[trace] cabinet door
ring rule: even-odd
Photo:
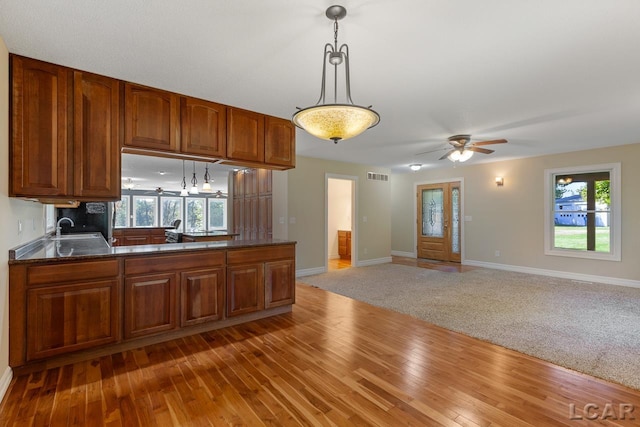
[[[294,260],[284,260],[280,261],[265,262],[265,308],[277,307],[282,305],[293,304],[295,301],[295,273]]]
[[[264,309],[264,263],[253,263],[227,267],[227,317],[239,315],[257,311]]]
[[[257,237],[259,239],[268,239],[272,238],[272,196],[270,195],[266,195],[258,197],[258,203],[257,216],[258,220]]]
[[[28,290],[27,329],[27,360],[33,360],[120,341],[119,280],[109,280],[77,283],[72,285],[62,285],[38,287]]]
[[[226,107],[223,105],[188,97],[182,97],[180,109],[181,119],[180,127],[181,131],[181,143],[180,151],[183,153],[224,158],[226,154]]]
[[[12,131],[9,157],[11,161],[11,179],[10,196],[65,196],[71,194],[71,189],[68,140],[69,132],[68,110],[69,106],[70,76],[68,69],[55,65],[12,55],[11,67],[12,85],[11,101]]]
[[[228,108],[227,113],[227,157],[232,160],[241,160],[253,162],[264,162],[264,116],[258,113],[234,108]]]
[[[291,168],[295,167],[295,128],[291,121],[275,117],[267,116],[265,123],[265,163],[282,166],[286,166]]]
[[[74,78],[74,195],[81,197],[92,197],[96,199],[119,199],[121,186],[120,173],[119,105],[120,93],[120,82],[114,79],[75,70]]]
[[[179,104],[178,95],[168,92],[137,85],[125,83],[125,146],[175,152],[178,148],[178,140]]]
[[[158,333],[176,328],[176,273],[171,273],[159,274],[129,277],[125,280],[124,319],[124,332],[125,338],[131,338]]]
[[[224,299],[225,277],[225,269],[222,267],[219,268],[185,272],[181,272],[181,326],[185,326],[197,324],[210,321],[220,320],[224,318]]]

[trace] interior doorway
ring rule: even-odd
[[[355,229],[354,225],[355,181],[352,177],[345,177],[327,176],[326,184],[327,186],[326,237],[327,259],[327,270],[331,270],[347,268],[351,267],[355,263],[354,254]]]
[[[421,185],[417,186],[417,257],[435,260],[455,262],[461,262],[461,186],[459,181],[452,182]]]

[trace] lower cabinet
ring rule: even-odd
[[[125,311],[124,334],[125,338],[132,338],[161,332],[176,328],[176,273],[171,273],[136,276],[125,279]]]
[[[125,260],[124,333],[125,339],[156,334],[180,327],[224,319],[225,251],[212,252],[197,252],[175,255],[145,256]]]
[[[229,250],[227,256],[227,317],[249,313],[283,305],[295,303],[295,245],[277,245],[269,248],[257,248]]]
[[[86,356],[95,357],[95,353],[131,347],[132,342],[157,342],[159,336],[171,332],[170,336],[188,335],[188,329],[195,331],[212,329],[285,312],[287,307],[295,302],[295,243],[206,250],[191,250],[117,256],[100,259],[77,259],[68,261],[9,263],[9,364],[13,367],[40,363],[49,357],[65,361],[68,353],[86,351]],[[263,315],[259,312],[274,309]]]
[[[181,273],[180,286],[181,314],[181,326],[188,326],[211,321],[221,320],[224,318],[225,280],[225,271],[224,267],[214,268],[183,272]]]
[[[13,363],[17,359],[32,361],[107,344],[119,342],[121,338],[120,288],[121,284],[117,260],[49,265],[36,265],[22,266],[17,272],[11,268],[10,274],[12,285],[10,289],[10,358]],[[14,285],[13,280],[16,276],[30,279]],[[12,339],[16,334],[22,339],[18,342]]]

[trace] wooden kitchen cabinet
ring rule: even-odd
[[[295,299],[295,263],[293,259],[285,259],[285,260],[266,262],[265,265],[265,308],[270,308],[294,303]]]
[[[66,196],[71,194],[70,140],[71,132],[70,125],[71,121],[69,100],[71,87],[71,76],[67,68],[23,57],[11,55],[11,140],[9,156],[10,160],[10,196],[33,197],[44,196],[49,197]]]
[[[224,262],[221,258],[221,266],[216,268],[204,269],[182,272],[180,282],[181,316],[181,326],[187,326],[224,319],[225,278],[225,273]]]
[[[125,126],[125,136],[124,145],[128,147],[157,150],[168,152],[177,152],[179,148],[178,140],[179,124],[179,96],[173,93],[125,82],[125,102],[124,106]]]
[[[227,112],[227,158],[231,160],[264,163],[265,131],[265,119],[264,115],[251,111],[228,107]]]
[[[295,302],[295,247],[294,244],[257,248],[230,250],[227,253],[227,316],[230,317],[288,304]]]
[[[226,156],[226,106],[219,104],[189,97],[180,97],[180,113],[181,117],[180,126],[181,132],[180,151],[185,154],[202,155],[221,159]]]
[[[10,195],[45,199],[116,200],[120,198],[120,137],[119,108],[120,84],[117,80],[27,58],[12,55],[12,141],[10,146],[11,168]]]
[[[284,119],[270,116],[266,116],[265,121],[265,164],[284,166],[290,168],[295,167],[295,128],[291,121]]]
[[[351,260],[351,231],[338,230],[338,251],[340,259],[347,260]]]
[[[191,254],[146,256],[125,260],[125,293],[124,338],[130,338],[154,334],[175,329],[179,326],[189,326],[224,318],[225,251],[214,251],[202,256]]]
[[[119,137],[120,127],[119,111],[120,93],[120,82],[114,79],[80,71],[74,71],[74,151],[74,195],[85,198],[112,199],[119,199],[121,192],[120,141]]]
[[[118,342],[121,338],[120,325],[120,293],[121,285],[117,260],[77,262],[59,265],[37,264],[11,270],[14,283],[11,296],[13,303],[27,308],[16,313],[24,316],[24,322],[12,323],[13,331],[26,339],[21,342],[11,341],[10,350],[10,359],[32,361],[80,350]]]

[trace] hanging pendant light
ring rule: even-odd
[[[182,188],[179,196],[186,197],[190,194],[186,188],[186,183],[185,166],[185,162],[183,159],[183,178],[181,184]]]
[[[349,53],[347,44],[342,44],[338,49],[338,21],[346,16],[346,8],[335,4],[326,10],[326,17],[334,21],[334,44],[329,43],[325,44],[322,77],[321,92],[320,97],[316,105],[299,110],[292,116],[292,123],[320,139],[332,140],[336,143],[341,140],[345,140],[356,136],[379,123],[380,115],[369,107],[358,106],[353,103],[350,93]],[[334,67],[334,98],[332,103],[325,103],[326,87],[326,73],[327,61]],[[338,103],[337,94],[338,66],[344,63],[345,68],[345,103]]]
[[[208,164],[206,164],[205,167],[204,182],[202,188],[202,192],[205,193],[212,193],[212,188],[210,182],[213,182],[208,172]]]
[[[198,188],[197,185],[196,171],[195,166],[195,160],[193,163],[193,173],[191,181],[192,186],[189,192],[191,195],[195,195],[199,194]]]

